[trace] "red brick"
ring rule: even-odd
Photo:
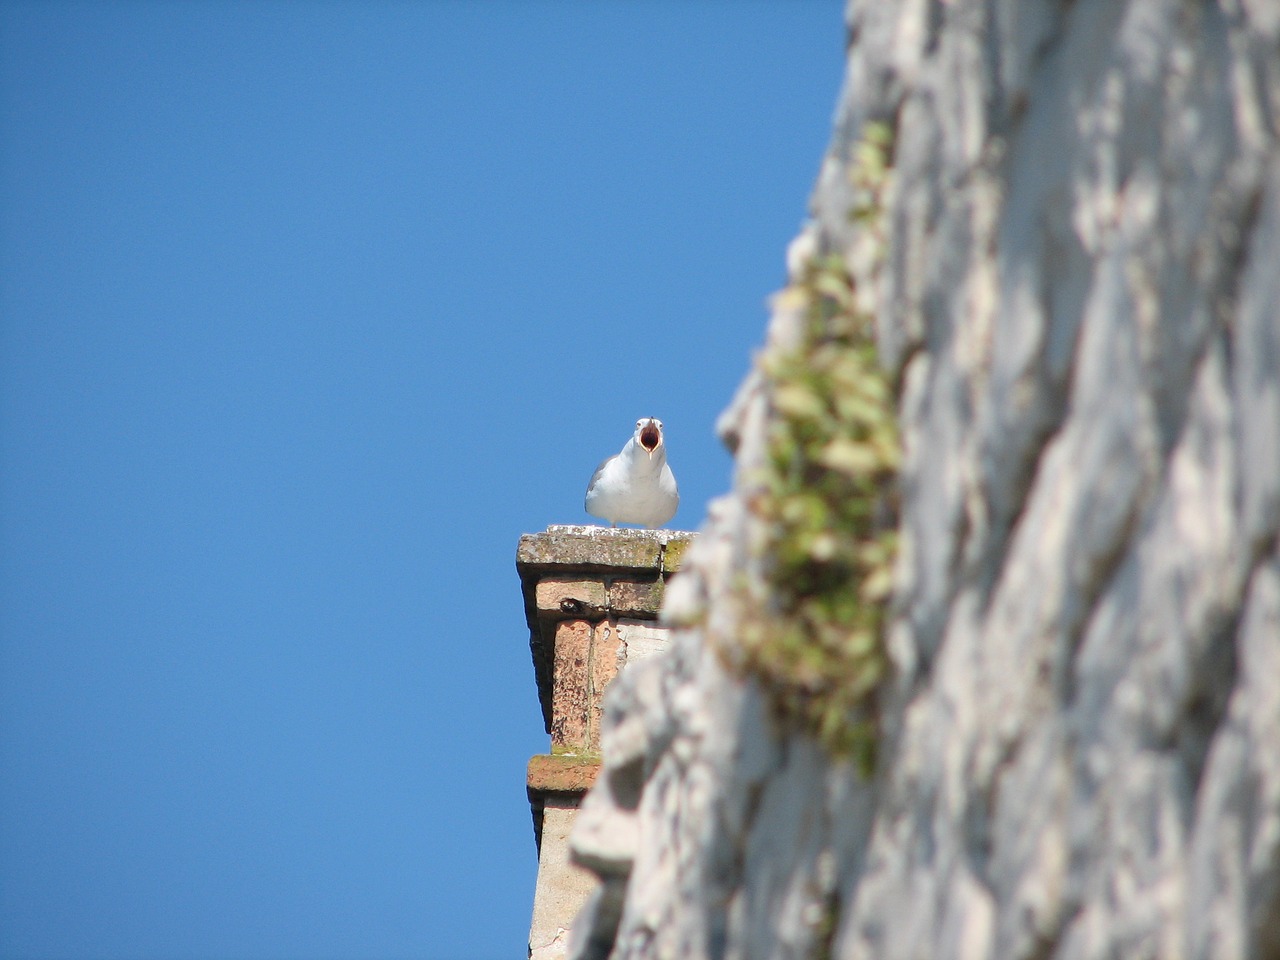
[[[599,757],[537,755],[530,759],[527,770],[527,787],[530,792],[583,793],[593,785],[600,768]]]
[[[575,620],[559,622],[555,630],[551,734],[553,747],[588,749],[590,707],[588,681],[592,632],[592,626],[588,621]]]

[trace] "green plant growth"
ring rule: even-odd
[[[758,596],[747,595],[741,645],[733,659],[763,683],[781,716],[814,733],[833,754],[851,757],[867,775],[874,768],[879,729],[874,695],[888,667],[883,635],[896,549],[896,483],[901,451],[893,383],[877,361],[872,318],[858,308],[853,283],[840,257],[811,261],[805,274],[787,293],[803,313],[803,334],[796,348],[766,352],[759,360],[773,404],[765,465],[758,478],[751,506],[763,525],[767,580]],[[878,229],[879,200],[887,172],[888,136],[879,128],[859,145],[852,174],[862,206],[852,213],[867,229]]]

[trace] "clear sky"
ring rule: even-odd
[[[597,461],[621,448],[639,416],[661,417],[683,501],[673,526],[696,529],[731,468],[711,428],[746,371],[825,148],[843,67],[842,0],[752,2],[22,3],[0,1],[0,957],[4,960],[493,960],[524,957],[537,862],[523,779],[528,756],[546,750],[513,556],[520,533],[583,521],[582,492]]]

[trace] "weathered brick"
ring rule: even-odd
[[[554,646],[551,738],[554,747],[572,747],[588,749],[588,719],[590,708],[588,682],[592,628],[591,623],[582,620],[562,621],[556,626]]]
[[[530,759],[527,770],[527,788],[530,792],[581,793],[590,788],[599,772],[600,760],[598,756],[571,756],[546,754],[534,756]]]

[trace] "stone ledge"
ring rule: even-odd
[[[527,765],[527,789],[531,795],[535,793],[583,793],[591,787],[599,773],[601,762],[599,755],[562,755],[545,754],[533,756]]]
[[[692,531],[627,529],[584,525],[551,525],[543,533],[522,535],[517,552],[517,568],[523,570],[554,570],[563,572],[576,567],[598,571],[655,570],[664,573],[674,572],[687,544],[697,535]]]
[[[532,756],[527,766],[526,789],[533,823],[535,844],[541,859],[545,810],[548,805],[576,808],[597,778],[601,765],[600,755],[563,755],[545,754]]]

